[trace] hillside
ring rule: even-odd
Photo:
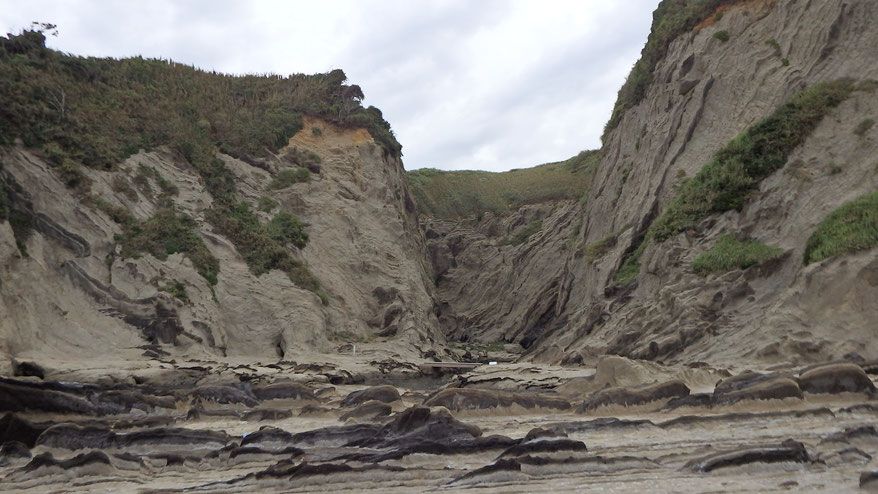
[[[524,205],[569,199],[582,200],[589,186],[591,175],[600,157],[597,151],[585,151],[565,161],[546,164],[524,169],[515,169],[505,172],[492,172],[465,170],[457,171],[446,171],[424,168],[407,172],[408,182],[421,214],[438,218],[463,218],[488,212],[499,213],[508,213]]]

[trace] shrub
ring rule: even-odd
[[[263,196],[258,199],[257,207],[260,211],[267,212],[271,211],[278,206],[278,202],[272,198],[268,196]]]
[[[804,257],[804,264],[808,264],[829,258],[872,248],[878,245],[878,191],[861,196],[841,206],[824,219],[807,241]]]
[[[724,30],[720,30],[722,31],[718,31],[713,34],[713,38],[714,38],[724,43],[728,41],[729,41],[730,37],[729,33]]]
[[[27,147],[45,149],[50,160],[62,167],[65,158],[90,167],[109,169],[139,150],[167,146],[186,160],[201,174],[209,191],[219,200],[233,204],[234,181],[222,163],[215,160],[218,148],[232,155],[268,156],[287,144],[289,138],[302,128],[302,114],[316,115],[345,127],[362,126],[393,156],[401,156],[401,148],[378,108],[361,106],[362,92],[358,87],[344,84],[347,76],[340,70],[314,75],[256,75],[234,76],[203,71],[166,60],[152,60],[139,57],[123,59],[78,57],[46,48],[44,35],[38,31],[24,31],[19,34],[0,38],[0,126],[0,144],[9,144],[18,136]]]
[[[322,161],[319,155],[312,152],[294,147],[287,150],[282,156],[284,160],[290,163],[309,170],[319,171],[319,165]]]
[[[520,229],[513,235],[507,239],[506,244],[516,246],[525,242],[542,228],[542,220],[533,220],[524,227]]]
[[[702,275],[731,271],[737,269],[746,269],[778,257],[784,252],[780,248],[766,245],[754,240],[739,240],[732,235],[727,234],[721,236],[712,247],[695,258],[692,267],[695,272]]]
[[[847,98],[853,89],[853,83],[849,79],[818,84],[801,92],[782,105],[772,114],[740,134],[714,156],[711,162],[705,166],[692,178],[684,182],[661,216],[652,225],[650,233],[656,240],[663,241],[672,235],[691,227],[708,215],[741,208],[750,192],[758,187],[759,182],[783,166],[791,152],[802,143],[830,110]]]
[[[857,136],[862,137],[874,126],[875,120],[871,118],[868,118],[863,120],[858,124],[854,130],[854,132]]]
[[[182,302],[188,304],[190,303],[190,300],[184,284],[178,280],[173,280],[166,284],[159,287],[159,290],[168,293]]]
[[[310,172],[304,168],[297,167],[280,170],[269,185],[269,189],[274,190],[284,189],[298,183],[306,182],[310,180]]]
[[[319,294],[320,286],[318,281],[301,262],[293,258],[285,243],[292,240],[285,236],[293,229],[286,230],[287,220],[279,220],[278,229],[271,231],[261,223],[245,201],[232,205],[217,205],[209,211],[207,217],[218,233],[230,239],[247,264],[251,272],[258,276],[274,269],[285,272],[296,285]]]
[[[266,230],[271,238],[283,244],[289,243],[299,248],[304,248],[308,240],[308,235],[305,231],[305,225],[295,216],[287,212],[279,212],[270,220],[266,226]]]
[[[79,165],[73,161],[66,158],[62,163],[54,168],[60,180],[69,188],[79,188],[87,185],[88,181],[80,169]]]
[[[171,254],[182,253],[191,260],[197,272],[212,285],[216,284],[219,271],[219,262],[209,251],[199,235],[195,221],[185,214],[176,212],[171,209],[161,209],[144,222],[130,221],[123,223],[123,233],[117,237],[123,257],[135,257],[142,253],[148,253],[160,260],[164,260]]]

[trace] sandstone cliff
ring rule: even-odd
[[[87,198],[65,186],[40,156],[20,146],[8,147],[2,155],[4,181],[12,197],[12,207],[32,223],[31,233],[16,236],[8,221],[0,224],[0,267],[0,338],[4,364],[28,359],[51,367],[54,362],[77,362],[80,366],[92,359],[108,367],[131,365],[159,351],[196,358],[237,357],[263,361],[290,360],[312,352],[335,353],[338,346],[353,343],[364,349],[376,347],[414,359],[444,341],[435,319],[423,246],[400,160],[385,152],[364,129],[348,130],[319,119],[306,117],[303,128],[277,156],[291,149],[314,153],[322,159],[309,181],[271,189],[272,177],[290,165],[280,158],[261,161],[260,168],[223,154],[220,158],[234,174],[241,199],[257,204],[264,196],[272,199],[260,214],[265,222],[272,211],[291,211],[307,224],[308,244],[294,253],[319,281],[326,304],[315,293],[298,287],[280,270],[254,276],[231,241],[216,232],[204,218],[213,200],[193,167],[168,150],[141,151],[111,171],[83,169],[91,185]],[[218,282],[213,287],[181,253],[160,260],[151,255],[123,258],[117,243],[122,228],[96,203],[120,206],[142,221],[155,213],[163,196],[159,182],[174,184],[173,207],[195,219],[199,234],[219,263]],[[186,297],[174,297],[166,287],[180,285]]]
[[[813,361],[839,358],[851,352],[873,357],[878,349],[874,336],[878,319],[878,262],[874,248],[806,265],[802,258],[809,237],[824,217],[843,204],[878,189],[875,129],[859,132],[857,126],[878,114],[874,90],[856,91],[826,115],[780,169],[762,181],[740,209],[710,215],[694,227],[663,241],[644,244],[634,283],[618,283],[620,268],[634,253],[686,178],[695,176],[732,138],[767,116],[796,93],[819,82],[848,78],[864,82],[878,78],[877,6],[871,1],[777,1],[726,2],[716,14],[671,42],[641,102],[621,114],[618,125],[607,133],[586,206],[572,201],[524,207],[510,215],[461,223],[434,218],[426,222],[443,321],[453,337],[522,343],[533,359],[551,362],[581,362],[606,353],[667,361],[703,361],[734,366],[738,361]],[[781,258],[758,267],[702,276],[692,270],[693,259],[713,246],[722,234],[745,236],[784,250]],[[504,245],[503,237],[528,224],[534,216],[542,219],[542,227],[521,245]]]

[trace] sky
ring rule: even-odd
[[[36,21],[58,24],[58,35],[47,40],[50,47],[78,55],[121,57],[136,55],[174,60],[204,69],[232,73],[316,73],[342,68],[351,82],[361,86],[366,96],[364,103],[381,109],[403,147],[405,168],[476,169],[500,171],[566,159],[585,149],[596,149],[618,91],[645,42],[657,0],[179,0],[132,1],[128,0],[0,0],[0,29],[14,33]]]

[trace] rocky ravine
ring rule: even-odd
[[[452,222],[417,217],[398,158],[390,158],[363,130],[343,129],[311,117],[275,158],[246,162],[220,155],[236,176],[239,196],[255,204],[267,195],[308,223],[309,244],[293,253],[320,280],[328,304],[277,270],[255,277],[231,242],[204,220],[213,200],[198,174],[169,151],[138,152],[112,173],[87,168],[92,199],[65,187],[38,154],[19,146],[3,149],[1,174],[34,230],[29,237],[15,236],[9,222],[0,223],[0,488],[10,492],[298,492],[466,490],[483,492],[638,491],[696,492],[849,491],[878,488],[878,451],[875,328],[878,262],[874,249],[803,266],[803,249],[816,224],[841,204],[876,188],[876,129],[857,135],[853,127],[878,110],[874,92],[856,91],[826,116],[780,170],[764,180],[742,210],[710,216],[694,229],[646,246],[635,285],[614,282],[617,269],[670,199],[681,176],[692,176],[729,140],[806,86],[843,77],[878,80],[878,6],[867,0],[733,2],[717,22],[674,40],[646,96],[609,134],[588,201],[533,204],[507,215]],[[122,230],[94,200],[121,206],[139,219],[149,218],[165,199],[161,178],[175,185],[174,206],[194,218],[200,235],[220,265],[219,281],[212,287],[183,256],[122,258],[115,238]],[[691,260],[730,230],[785,249],[781,258],[761,266],[703,277],[692,272]],[[294,147],[322,157],[310,181],[272,190],[269,183]],[[454,357],[502,361],[457,374],[432,375],[417,364]],[[483,355],[453,349],[452,340],[512,343]],[[538,221],[542,228],[518,246],[505,241]],[[186,301],[160,289],[175,280],[186,285]],[[713,35],[727,30],[725,43]]]
[[[878,31],[873,22],[878,16],[878,5],[869,1],[777,1],[734,2],[718,21],[676,39],[659,65],[644,100],[625,114],[619,126],[606,135],[603,154],[586,207],[574,202],[525,207],[507,218],[490,216],[461,223],[427,219],[424,224],[436,276],[441,319],[453,337],[522,343],[535,360],[556,363],[589,361],[605,353],[673,362],[703,361],[732,366],[739,362],[817,362],[853,353],[873,357],[878,351],[876,335],[878,316],[878,261],[874,249],[806,266],[802,262],[806,241],[818,223],[841,204],[878,188],[876,130],[860,135],[854,131],[861,121],[878,114],[874,92],[857,92],[827,115],[806,141],[792,153],[786,166],[762,182],[743,209],[709,217],[697,229],[648,246],[643,254],[636,287],[621,287],[612,279],[628,253],[635,249],[651,222],[665,208],[682,178],[693,176],[727,142],[806,86],[847,77],[860,81],[878,79]],[[787,255],[771,266],[702,277],[692,272],[691,260],[714,244],[719,235],[732,232],[783,248]],[[543,219],[541,230],[520,246],[504,245],[504,239],[536,218]],[[713,35],[722,30],[729,35],[725,43]]]

